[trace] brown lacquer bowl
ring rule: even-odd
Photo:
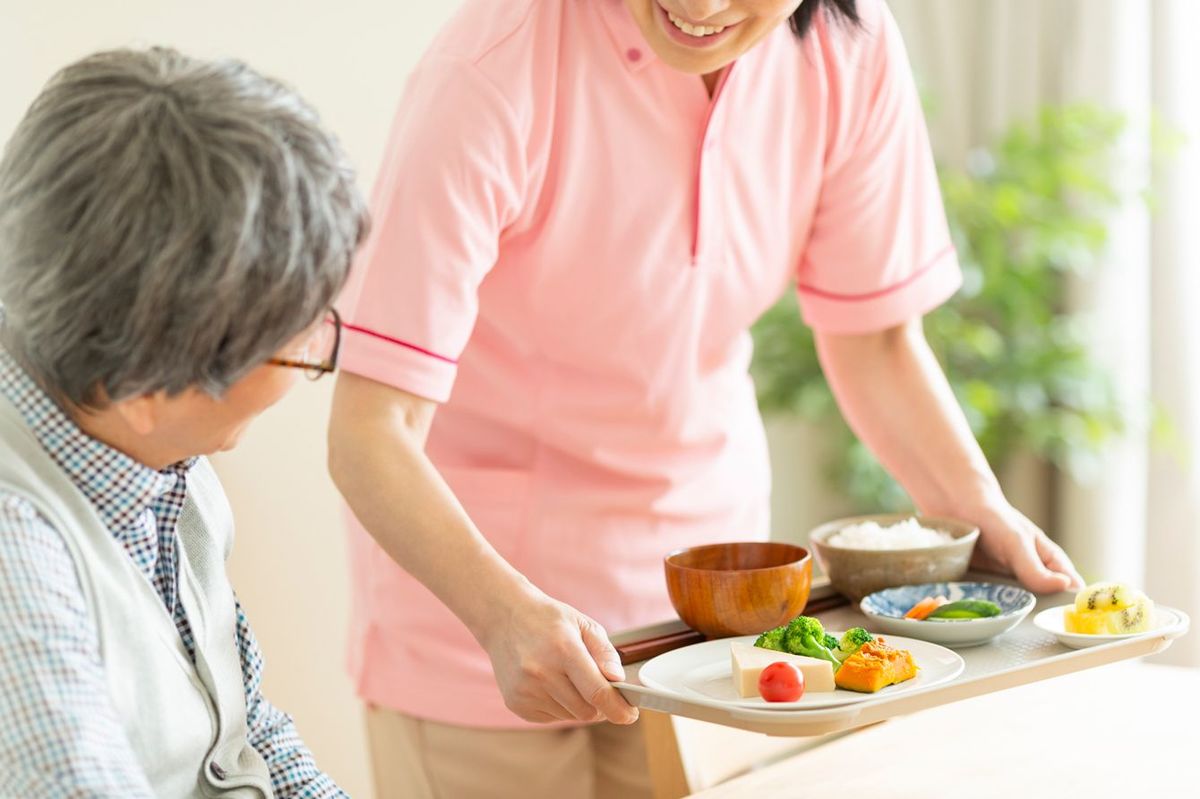
[[[711,638],[757,634],[787,622],[802,612],[808,600],[812,578],[812,559],[807,549],[795,545],[777,542],[739,542],[686,548],[671,552],[665,559],[664,564],[669,596],[680,618],[691,627]]]

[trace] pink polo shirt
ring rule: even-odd
[[[343,302],[349,325],[343,359],[346,370],[440,402],[427,451],[479,528],[505,558],[547,592],[616,631],[673,617],[662,575],[662,556],[677,546],[767,537],[770,481],[766,443],[747,366],[751,359],[750,325],[795,282],[806,322],[826,332],[865,333],[895,325],[931,310],[955,292],[960,279],[944,216],[920,105],[895,23],[881,0],[859,0],[864,23],[859,31],[819,20],[802,45],[784,24],[733,66],[711,101],[699,77],[678,73],[655,59],[621,0],[466,0],[407,82],[374,196],[374,229]],[[349,513],[355,590],[350,663],[361,696],[369,702],[443,722],[492,727],[527,727],[504,707],[484,653],[456,617],[380,550]]]

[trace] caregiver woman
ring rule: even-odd
[[[968,518],[981,526],[984,564],[1009,571],[1037,592],[1065,590],[1079,580],[1068,557],[1005,499],[922,335],[921,317],[953,294],[960,283],[916,90],[895,23],[879,0],[466,0],[407,83],[374,199],[375,229],[343,306],[350,323],[331,426],[331,471],[351,507],[355,598],[351,661],[359,692],[370,706],[369,731],[382,796],[512,797],[639,796],[648,788],[637,729],[606,725],[536,728],[533,723],[561,720],[633,722],[637,715],[606,682],[622,673],[605,633],[672,617],[660,563],[672,547],[768,536],[768,450],[749,377],[750,326],[793,283],[844,415],[925,512]]]

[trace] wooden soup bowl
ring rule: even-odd
[[[812,579],[812,558],[805,548],[781,542],[738,542],[677,549],[666,556],[664,566],[669,596],[678,615],[689,626],[711,638],[757,634],[787,622],[802,612],[809,598]]]

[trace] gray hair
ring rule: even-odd
[[[291,90],[234,60],[200,61],[169,49],[101,51],[55,74],[29,109],[0,158],[0,286],[5,344],[58,400],[85,407],[161,390],[173,395],[193,386],[217,396],[315,322],[326,311],[345,282],[352,255],[365,234],[368,217],[352,171],[337,141],[320,127],[316,113]]]

